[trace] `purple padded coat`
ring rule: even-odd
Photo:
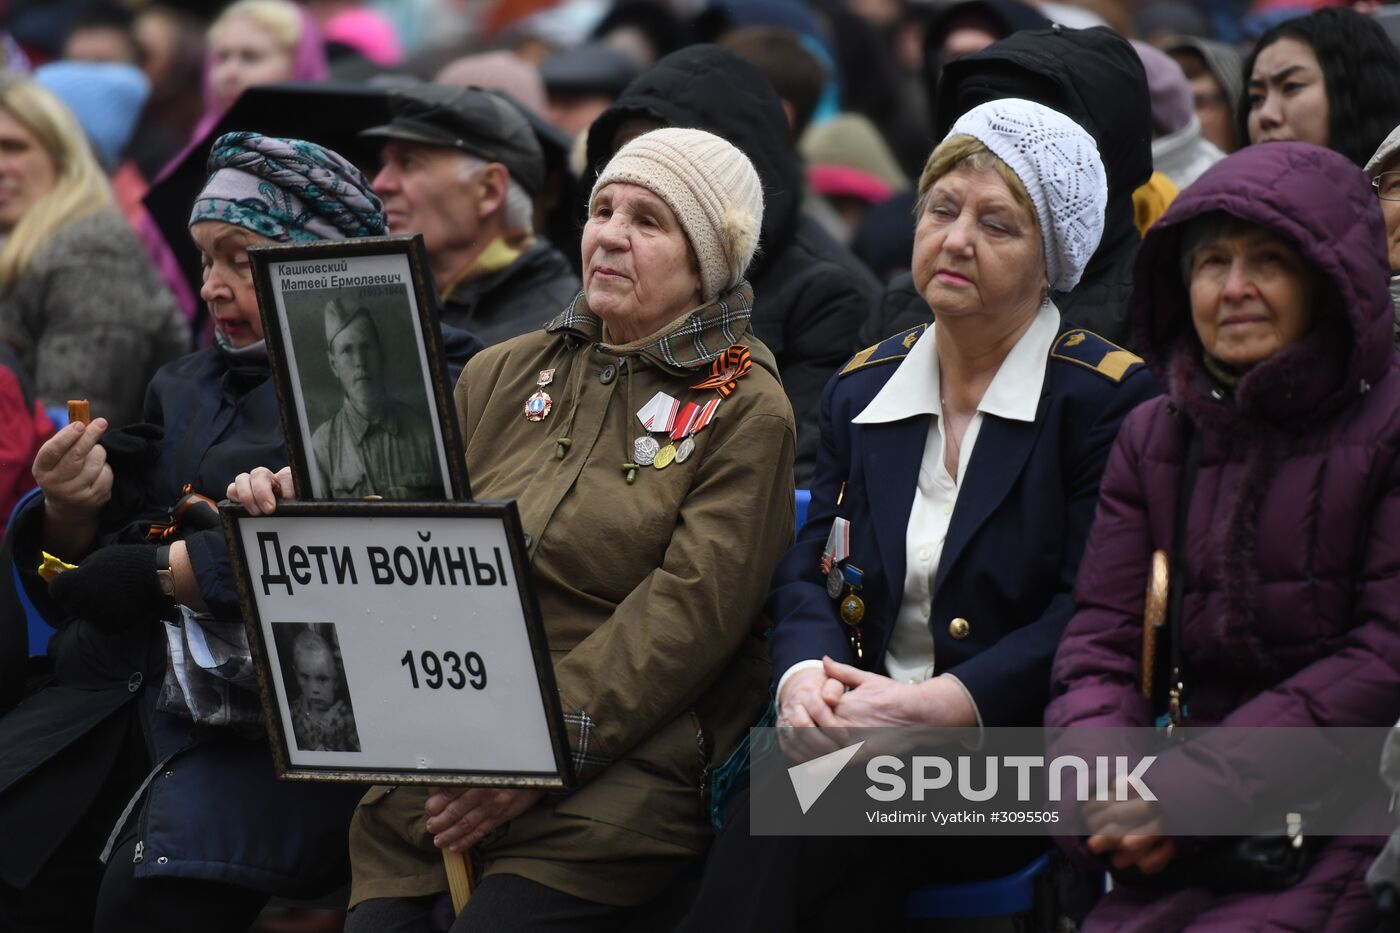
[[[1365,177],[1345,157],[1306,143],[1271,143],[1244,149],[1205,172],[1148,232],[1137,261],[1133,313],[1140,351],[1167,394],[1136,409],[1124,422],[1103,476],[1100,502],[1075,587],[1076,611],[1057,652],[1046,725],[1146,726],[1153,712],[1139,693],[1143,605],[1152,550],[1173,552],[1174,516],[1190,418],[1202,435],[1201,461],[1188,513],[1185,568],[1174,568],[1174,579],[1187,581],[1181,636],[1191,725],[1270,726],[1390,726],[1400,713],[1400,378],[1394,345],[1384,221]],[[1265,227],[1291,241],[1331,285],[1332,295],[1320,297],[1310,334],[1247,371],[1232,394],[1204,371],[1179,258],[1185,222],[1216,210]],[[1214,896],[1200,888],[1162,894],[1120,886],[1098,905],[1085,930],[1340,930],[1365,928],[1371,907],[1362,876],[1384,838],[1352,837],[1331,840],[1303,882],[1281,893]],[[1227,812],[1255,796],[1275,766],[1235,746],[1197,743],[1192,754],[1213,761],[1218,780],[1184,779],[1183,756],[1167,753],[1153,767],[1155,781],[1194,788],[1189,805],[1196,816]],[[1300,758],[1315,763],[1317,786],[1325,787],[1330,760],[1326,749],[1294,749],[1289,767]],[[1357,832],[1389,832],[1384,813],[1356,815]],[[1064,838],[1061,845],[1088,859],[1081,839]],[[1169,832],[1174,813],[1164,804],[1161,813]]]

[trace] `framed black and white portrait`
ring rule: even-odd
[[[294,478],[300,497],[315,499],[437,500],[470,497],[432,290],[427,283],[421,237],[396,236],[306,244],[259,246],[249,250]]]
[[[294,744],[301,751],[324,751],[357,752],[361,750],[354,715],[353,704],[345,674],[335,622],[275,622],[270,625],[288,698],[289,716]]]
[[[226,502],[221,508],[277,774],[284,779],[565,789],[573,783],[573,765],[558,691],[515,502],[287,502],[271,515],[250,516],[239,506]]]

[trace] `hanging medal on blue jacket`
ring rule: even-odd
[[[838,516],[833,521],[821,559],[821,570],[826,576],[826,589],[828,596],[834,600],[839,599],[844,586],[844,574],[841,565],[849,555],[850,529],[849,521]]]
[[[842,621],[849,629],[849,636],[853,652],[858,660],[863,660],[862,633],[862,624],[865,614],[865,604],[859,593],[863,586],[863,570],[853,565],[848,565],[844,572],[844,580],[847,591],[845,597],[840,600],[838,612]]]

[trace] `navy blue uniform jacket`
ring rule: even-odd
[[[1019,422],[986,415],[959,491],[935,581],[930,622],[934,639],[936,672],[957,675],[973,697],[985,726],[1039,725],[1049,692],[1050,665],[1073,608],[1071,592],[1097,501],[1100,477],[1121,421],[1131,409],[1158,392],[1141,359],[1087,331],[1063,325],[1052,347],[1035,422]],[[824,656],[884,674],[884,653],[902,600],[906,568],[906,534],[931,415],[882,424],[851,423],[872,400],[928,325],[921,325],[856,354],[826,386],[821,407],[821,441],[807,522],[777,570],[766,609],[775,623],[772,648],[777,678],[795,662]],[[863,658],[857,661],[835,603],[827,594],[819,563],[834,516],[850,521],[849,565],[864,571]]]

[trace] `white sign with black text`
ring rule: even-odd
[[[514,503],[449,503],[398,507],[387,503],[288,503],[272,516],[250,517],[236,507],[225,507],[247,617],[274,743],[284,776],[309,779],[386,778],[493,785],[565,786],[570,780],[566,742],[547,649],[530,582]]]

